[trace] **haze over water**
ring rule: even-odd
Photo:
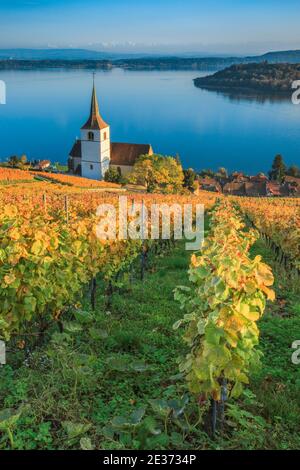
[[[179,155],[184,167],[192,167],[196,169],[226,167],[229,171],[240,170],[253,174],[261,171],[268,172],[275,154],[282,153],[287,164],[300,164],[300,105],[296,106],[289,101],[262,102],[248,99],[232,99],[225,95],[199,89],[194,86],[193,79],[201,74],[196,71],[127,71],[116,69],[110,71],[98,71],[95,78],[101,114],[110,125],[112,141],[143,143],[151,143],[155,152],[167,155]],[[5,81],[7,86],[7,105],[0,105],[0,159],[5,160],[9,155],[25,153],[30,159],[49,159],[53,162],[65,163],[73,143],[88,115],[92,83],[91,71],[59,70],[42,71],[0,71],[0,79]]]

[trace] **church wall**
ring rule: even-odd
[[[119,167],[121,171],[121,175],[123,176],[127,175],[132,171],[133,167],[134,166],[124,165],[111,165],[113,164],[109,165],[113,168],[118,169]]]
[[[111,140],[110,139],[110,127],[108,126],[109,127],[105,128],[100,131],[101,135],[101,140],[102,142],[107,141]]]
[[[83,177],[98,180],[102,179],[101,167],[100,163],[90,163],[83,161],[81,163],[81,167],[82,175]]]
[[[101,152],[102,156],[101,160],[106,162],[107,158],[110,162],[111,153],[110,134],[110,127],[104,128],[106,129],[101,130]],[[107,166],[106,163],[105,166]]]
[[[91,141],[83,141],[81,142],[82,150],[82,161],[85,161],[93,163],[100,163],[101,149],[99,142]]]
[[[88,140],[88,133],[91,131],[89,130],[82,129],[81,132],[81,144],[82,156],[82,160],[91,163],[100,163],[100,148],[101,150],[100,141],[100,131],[94,130],[92,131],[94,134],[94,141]],[[82,176],[87,176],[83,172],[83,166],[82,169]]]
[[[102,179],[105,173],[109,166],[110,156],[110,128],[108,127],[102,130],[98,131],[81,129],[81,133],[82,141],[81,139],[82,156],[82,176],[89,178]],[[88,133],[93,131],[94,135],[94,141],[88,140]],[[87,164],[83,164],[84,162]],[[93,168],[92,170],[91,165]]]
[[[93,132],[94,134],[94,141],[100,142],[101,132],[102,131],[97,130],[85,129],[81,129],[81,140],[84,141],[88,141],[88,134],[89,132]]]
[[[81,158],[77,157],[72,157],[73,163],[73,170],[75,174],[76,172],[76,171],[78,167],[81,163]]]

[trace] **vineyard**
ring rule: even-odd
[[[1,334],[8,339],[11,332],[20,331],[26,323],[36,318],[44,325],[51,317],[57,320],[65,309],[74,304],[83,287],[94,279],[101,272],[109,290],[122,271],[133,263],[142,250],[149,250],[151,242],[148,247],[142,246],[141,240],[111,241],[99,241],[96,232],[97,222],[96,209],[101,204],[111,204],[117,207],[119,196],[106,194],[100,195],[93,193],[67,194],[61,193],[54,188],[42,184],[37,190],[34,186],[19,192],[14,189],[3,192],[0,214],[1,227],[0,231],[1,249],[0,253],[2,281],[0,295],[2,306]],[[200,202],[209,207],[215,197],[204,194],[202,198],[194,198],[194,202]],[[130,200],[135,203],[142,199],[149,207],[154,198],[136,196]],[[167,203],[171,198],[158,196],[155,201]],[[183,205],[188,200],[184,196],[176,201]],[[45,188],[46,192],[40,192]]]
[[[243,212],[252,222],[262,235],[266,236],[279,255],[283,256],[286,262],[290,262],[296,269],[300,269],[300,199],[279,199],[275,201],[264,200],[259,202],[249,199],[243,199],[240,205]]]
[[[120,449],[297,448],[300,442],[296,431],[300,406],[297,388],[300,382],[299,369],[290,361],[292,341],[300,339],[299,302],[300,232],[300,203],[295,199],[219,198],[213,193],[203,191],[198,195],[174,195],[126,193],[131,209],[140,206],[151,215],[153,203],[178,206],[203,204],[205,208],[205,239],[201,250],[193,253],[184,250],[184,240],[176,242],[173,230],[170,239],[99,239],[96,232],[102,217],[96,210],[102,204],[110,205],[118,212],[119,192],[91,191],[96,185],[77,184],[78,178],[46,173],[44,181],[31,180],[24,184],[11,174],[13,185],[5,184],[0,190],[0,337],[7,344],[7,365],[0,367],[0,449]],[[290,406],[281,404],[288,397]]]
[[[34,180],[34,176],[28,172],[25,172],[21,170],[15,169],[4,168],[0,167],[0,185],[6,184],[10,184],[14,182],[19,182],[17,183],[28,181],[32,181]]]
[[[120,188],[119,184],[102,181],[93,180],[81,177],[56,173],[44,172],[31,172],[33,176],[37,177],[41,177],[47,180],[52,181],[56,183],[60,183],[65,185],[83,188],[105,189],[109,188],[113,188],[115,189]]]

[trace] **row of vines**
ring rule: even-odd
[[[91,283],[94,289],[97,275],[101,275],[109,291],[122,270],[129,270],[131,265],[142,253],[142,262],[153,244],[150,240],[146,243],[139,239],[113,240],[100,240],[97,236],[97,226],[100,218],[96,215],[98,204],[111,204],[118,208],[118,195],[83,192],[77,193],[64,193],[46,185],[47,192],[38,191],[34,187],[18,191],[14,189],[3,191],[0,197],[0,336],[6,339],[23,331],[28,323],[33,321],[39,324],[39,330],[43,330],[54,320],[59,321],[66,309],[77,303],[85,286]],[[173,196],[156,196],[156,201],[146,195],[132,195],[132,204],[143,201],[149,208],[153,202],[173,203]],[[204,203],[207,208],[214,202],[214,196],[203,192],[202,196],[192,198],[194,203]],[[187,196],[178,196],[175,201],[180,204],[187,202]]]
[[[116,189],[121,187],[119,184],[101,181],[94,180],[82,177],[65,174],[57,173],[46,172],[36,171],[30,171],[31,174],[36,177],[44,178],[53,182],[65,185],[86,188],[102,189],[109,188],[114,188]]]
[[[259,330],[256,323],[264,313],[267,298],[273,302],[275,295],[271,287],[274,281],[271,268],[262,261],[260,255],[252,259],[249,252],[258,235],[254,230],[248,231],[239,213],[228,199],[218,202],[211,215],[209,234],[206,238],[200,253],[192,256],[189,272],[190,287],[178,287],[175,294],[185,312],[185,316],[174,325],[175,330],[183,325],[185,329],[184,339],[188,347],[188,352],[181,362],[180,366],[181,372],[185,374],[190,391],[198,397],[200,403],[211,402],[212,429],[214,433],[218,422],[223,422],[224,402],[229,397],[238,397],[242,392],[244,384],[248,383],[251,369],[259,363],[260,352],[256,348],[259,341]]]
[[[297,199],[263,199],[243,198],[238,201],[239,206],[243,212],[250,220],[253,224],[266,239],[283,262],[288,262],[300,272],[300,201]]]

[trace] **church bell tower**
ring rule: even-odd
[[[109,169],[111,155],[110,132],[110,127],[102,118],[100,114],[96,92],[95,84],[93,81],[93,86],[91,102],[90,113],[88,120],[81,129],[81,175],[84,177],[97,180],[103,179],[106,171]]]

